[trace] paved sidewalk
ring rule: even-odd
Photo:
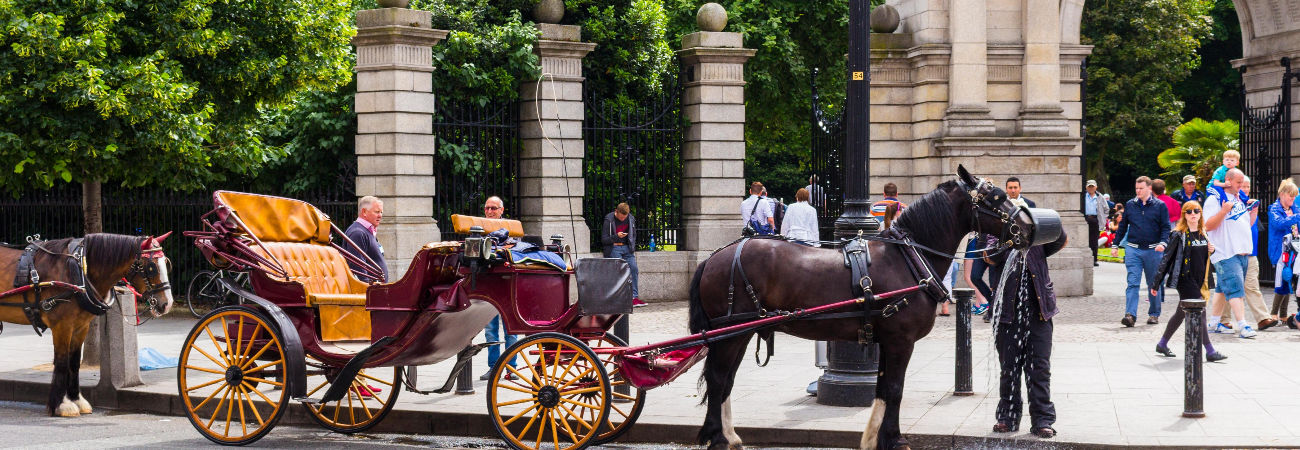
[[[1151,351],[1165,325],[1124,328],[1118,323],[1123,306],[1123,265],[1104,264],[1097,273],[1097,296],[1061,299],[1062,314],[1056,322],[1052,392],[1058,413],[1056,448],[1095,448],[1111,446],[1275,448],[1300,445],[1300,395],[1300,360],[1294,357],[1300,333],[1280,327],[1264,331],[1254,341],[1212,334],[1216,346],[1231,357],[1225,362],[1205,365],[1205,419],[1182,419],[1182,358],[1163,358]],[[988,326],[977,320],[973,336],[975,396],[952,397],[954,329],[952,318],[942,316],[931,335],[919,342],[909,369],[901,417],[905,432],[916,448],[1036,447],[1044,443],[1025,431],[1007,436],[990,433],[996,401],[996,360]],[[748,357],[738,377],[733,408],[738,431],[747,444],[855,447],[871,409],[820,406],[803,389],[821,373],[812,366],[812,342],[780,335],[770,366],[761,369]],[[417,433],[493,435],[480,380],[476,396],[402,394],[396,409],[379,429]],[[625,441],[691,443],[704,416],[696,385],[699,367],[672,384],[649,392],[644,413]],[[49,381],[50,337],[36,337],[29,329],[10,324],[0,340],[0,400],[42,401]],[[143,372],[146,385],[123,392],[115,399],[90,398],[97,405],[116,399],[124,409],[177,414],[175,370]],[[669,303],[638,309],[632,317],[632,344],[652,342],[686,334],[685,303]],[[168,318],[140,327],[140,344],[174,357],[193,320]],[[422,387],[441,384],[451,366],[447,363],[420,370]],[[292,408],[285,419],[291,423],[308,423],[301,408]],[[98,383],[97,371],[83,371],[83,387]],[[1182,332],[1169,347],[1182,356]],[[484,355],[475,364],[476,375],[486,368]],[[261,443],[275,445],[275,431]]]

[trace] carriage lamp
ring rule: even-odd
[[[550,235],[551,242],[551,246],[553,246],[555,250],[552,250],[557,252],[562,248],[564,236],[558,233]]]
[[[473,259],[485,259],[491,256],[491,252],[489,238],[485,236],[483,228],[479,226],[473,226],[470,230],[470,235],[464,239],[463,252],[465,257]]]

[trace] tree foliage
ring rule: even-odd
[[[1199,186],[1207,186],[1210,178],[1215,170],[1221,165],[1223,153],[1229,150],[1239,150],[1238,122],[1230,120],[1208,122],[1198,117],[1177,127],[1172,136],[1173,147],[1166,149],[1158,155],[1157,160],[1160,167],[1167,170],[1160,175],[1173,185],[1180,184],[1181,177],[1188,174],[1196,175]]]
[[[1232,0],[1213,0],[1214,5],[1209,14],[1213,20],[1209,37],[1202,40],[1201,46],[1197,51],[1201,58],[1201,64],[1184,80],[1176,85],[1176,93],[1185,103],[1182,117],[1185,122],[1197,117],[1207,120],[1238,120],[1241,114],[1240,107],[1241,73],[1231,65],[1231,60],[1241,58],[1242,40],[1240,25]]]
[[[260,166],[276,153],[259,142],[263,111],[280,107],[304,90],[329,88],[346,81],[349,53],[344,45],[352,33],[348,6],[325,0],[281,1],[166,0],[162,1],[106,0],[60,1],[0,0],[0,111],[0,166],[16,175],[0,178],[0,185],[14,193],[28,187],[50,187],[59,182],[109,181],[127,186],[151,184],[176,188],[196,188],[225,171],[239,173]]]
[[[1156,156],[1181,120],[1182,103],[1175,89],[1176,84],[1185,79],[1201,63],[1197,49],[1210,32],[1212,21],[1209,15],[1213,0],[1111,0],[1106,2],[1090,2],[1086,8],[1082,26],[1083,42],[1094,46],[1088,67],[1088,121],[1089,177],[1097,179],[1105,191],[1112,176],[1121,187],[1138,176],[1157,173]]]

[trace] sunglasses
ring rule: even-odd
[[[502,209],[502,207],[490,206],[484,207],[485,210],[498,210]]]
[[[1193,209],[1185,211],[1185,214],[1200,214],[1202,211],[1199,209]]]

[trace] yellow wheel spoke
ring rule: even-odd
[[[611,404],[610,406],[612,410],[616,412],[621,415],[625,420],[630,415],[626,412],[625,412],[619,408],[615,404]]]
[[[248,398],[250,404],[250,408],[259,424],[259,428],[265,426],[265,422],[257,408],[249,392],[253,390],[248,388],[246,382],[243,387],[246,398]],[[271,403],[268,398],[266,402]]]
[[[334,412],[332,422],[337,423],[338,423],[338,419],[341,408],[341,400],[335,402],[334,407]]]
[[[576,444],[579,440],[579,439],[574,431],[570,426],[567,419],[561,417],[559,421],[563,426],[566,432],[569,436],[572,442]],[[558,450],[558,444],[557,447]]]
[[[234,348],[230,349],[232,363],[237,365],[243,352],[241,351],[242,347],[244,316],[240,315],[238,319],[237,332]]]
[[[549,384],[549,380],[545,378],[543,374],[539,374],[534,364],[529,363],[528,366],[530,370],[533,374],[535,379],[537,379],[542,385]],[[545,354],[542,347],[539,343],[536,347],[539,351],[538,355],[539,359],[539,364],[543,366],[545,365]],[[522,350],[520,353],[523,354]]]
[[[184,369],[194,370],[221,375],[224,376],[226,372],[216,370],[186,365]]]
[[[581,424],[589,430],[587,431],[593,430],[595,426],[593,426],[585,420],[579,415],[574,413],[571,409],[562,405],[556,405],[560,408],[567,412],[569,416],[574,418]],[[595,420],[593,416],[593,423]]]
[[[328,380],[324,380],[321,384],[316,387],[306,394],[306,397],[309,397],[323,388],[329,384]]]
[[[283,388],[284,384],[280,382],[275,382],[261,378],[255,377],[247,377],[247,376],[243,379],[256,382],[263,383]]]
[[[245,381],[243,384],[246,390],[256,394],[273,407],[278,406],[278,402],[274,401],[266,396],[253,386]]]
[[[560,390],[563,390],[567,388],[572,384],[577,381],[589,374],[597,368],[595,367],[589,367],[589,368],[577,376],[573,378],[566,383],[559,387]]]
[[[511,366],[508,365],[504,367],[514,374],[520,380],[528,383],[535,390],[540,389],[539,385],[532,382],[532,379],[531,379]],[[536,377],[533,377],[541,381],[541,377]],[[530,369],[532,369],[532,365],[529,365]],[[537,374],[533,371],[535,376]]]
[[[551,409],[548,414],[550,421],[552,432],[554,448],[557,450],[559,450],[560,446],[558,440],[558,426],[556,425],[555,410]]]
[[[225,315],[221,317],[223,332],[224,330],[226,345],[224,354],[230,358],[233,358],[233,353],[231,350],[231,341],[228,324]],[[228,359],[228,363],[232,365],[235,363],[232,359]]]
[[[209,354],[197,346],[192,346],[192,348],[202,354],[210,360],[219,367],[224,368],[228,367],[230,365],[219,361],[214,357]]]
[[[240,365],[240,369],[245,369],[250,365],[276,342],[273,338],[267,342],[256,354],[245,361]]]
[[[386,381],[373,377],[362,372],[363,373],[359,373],[359,376],[385,385],[391,387],[396,386],[391,382]]]
[[[356,424],[357,422],[355,414],[355,408],[353,404],[352,398],[351,394],[347,396],[348,400],[349,416],[350,416],[351,424]]]
[[[569,403],[577,406],[581,406],[586,408],[590,408],[594,410],[600,410],[600,407],[595,405],[590,404],[576,401],[565,398],[561,398],[561,401]]]
[[[223,394],[222,398],[219,402],[205,427],[206,428],[211,429],[212,423],[215,421],[231,392],[233,392],[233,388],[229,388],[231,389],[227,389],[226,394]]]
[[[539,406],[538,404],[534,404],[528,408],[518,413],[502,424],[503,426],[507,426],[534,409],[538,408]]]
[[[542,419],[539,423],[537,438],[535,442],[534,449],[540,449],[540,444],[544,436],[545,431],[546,427],[546,423],[547,419]],[[549,410],[542,411],[545,412],[549,415]],[[541,417],[540,413],[539,415],[534,417]]]
[[[216,396],[220,394],[231,387],[228,385],[223,385],[222,387],[215,391],[206,398],[196,406],[192,410],[196,412],[200,409],[209,401]]]
[[[204,328],[205,333],[207,334],[214,346],[217,351],[222,353],[222,358],[225,364],[219,363],[223,368],[232,365],[230,361],[226,356],[225,352],[222,348],[218,341],[207,325]],[[198,349],[198,346],[192,346],[193,348]]]
[[[239,367],[244,367],[249,362],[248,357],[253,344],[259,336],[263,327],[259,325],[255,330],[245,346],[243,346],[243,351],[239,358],[238,363]]]
[[[519,404],[529,402],[535,401],[535,398],[526,398],[524,399],[516,400],[499,403],[496,404],[496,407],[500,408],[501,407]]]
[[[244,373],[256,373],[268,367],[283,363],[284,359],[283,358],[273,362],[262,365],[252,369],[245,370]]]
[[[239,388],[238,396],[239,398],[239,415],[242,434],[246,436],[248,433],[246,423],[246,418],[244,410],[244,394],[242,388]]]
[[[614,397],[618,398],[632,401],[636,401],[637,397],[629,395],[620,393],[619,392],[611,391]]]
[[[565,368],[563,374],[568,375],[570,374],[574,364],[578,362],[581,355],[575,354],[571,359],[570,357],[569,363]],[[558,368],[558,362],[556,367],[555,372],[554,378],[558,380],[560,375]]]
[[[213,380],[203,384],[189,388],[185,390],[186,393],[205,387],[218,383],[225,381],[224,378],[220,378]]]
[[[512,386],[505,384],[499,384],[498,387],[509,390],[523,393],[531,395],[535,395],[536,390],[531,390]]]
[[[523,429],[519,432],[517,436],[521,438],[525,437],[528,431],[537,420],[539,416],[542,411],[542,408],[538,408],[537,414],[532,415],[530,419]]]
[[[369,408],[365,401],[364,395],[362,395],[361,387],[357,386],[358,387],[353,387],[351,388],[356,394],[359,403],[360,403],[363,410],[369,417],[373,418],[373,416],[370,412]],[[355,386],[355,381],[353,385]]]
[[[602,389],[599,385],[595,387],[566,391],[562,391],[561,395],[569,396],[579,394],[583,394],[587,393],[600,391]]]

